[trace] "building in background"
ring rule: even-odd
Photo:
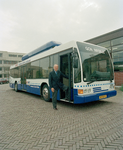
[[[9,74],[10,66],[19,62],[21,62],[22,56],[25,54],[23,53],[10,52],[4,51],[0,51],[0,78],[4,78],[2,79],[10,77],[9,76]]]
[[[85,41],[86,42],[94,44],[108,48],[109,51],[112,59],[113,61],[114,67],[115,81],[115,85],[120,86],[123,84],[123,28],[119,28],[121,29],[116,30],[100,36],[94,38],[89,40]]]

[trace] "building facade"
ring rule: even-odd
[[[113,61],[114,67],[115,81],[115,85],[120,86],[123,84],[123,28],[119,28],[121,29],[116,30],[100,36],[94,38],[89,40],[85,41],[86,42],[94,44],[108,48],[109,51],[112,59]]]
[[[10,66],[17,63],[21,61],[22,57],[24,54],[25,53],[20,53],[10,52],[4,51],[0,51],[0,78],[8,78],[9,76]]]

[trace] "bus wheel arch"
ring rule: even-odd
[[[47,84],[48,83],[42,83],[41,86],[41,94],[43,98],[46,102],[49,102],[50,100],[50,90]]]
[[[18,85],[16,80],[15,83],[14,89],[17,93],[18,91]]]

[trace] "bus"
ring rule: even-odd
[[[49,74],[53,69],[54,64],[59,64],[59,70],[63,73],[68,76],[68,79],[64,78],[61,78],[61,82],[69,87],[69,96],[68,100],[65,100],[65,93],[62,89],[58,90],[57,99],[59,101],[63,101],[75,104],[80,104],[105,99],[116,95],[117,93],[115,89],[113,64],[109,53],[107,49],[99,46],[84,42],[75,41],[71,41],[65,44],[62,44],[58,42],[52,41],[42,46],[35,50],[27,54],[22,57],[22,61],[10,67],[10,75],[9,84],[12,89],[13,87],[15,91],[24,91],[35,94],[40,95],[46,102],[50,101],[52,97],[52,93],[49,84]]]

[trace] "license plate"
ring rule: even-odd
[[[107,95],[103,95],[98,97],[100,98],[98,99],[102,99],[107,97]]]

